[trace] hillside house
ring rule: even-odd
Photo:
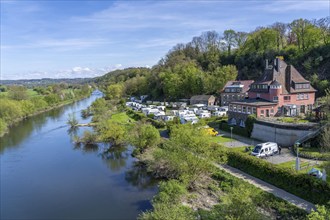
[[[283,60],[277,57],[274,61],[273,65],[269,65],[267,60],[266,63],[266,67],[263,75],[255,82],[250,85],[250,89],[248,92],[248,98],[242,101],[231,102],[229,105],[229,109],[228,113],[229,117],[229,123],[244,126],[245,120],[249,114],[256,114],[257,117],[270,117],[283,115],[290,116],[295,116],[300,114],[304,114],[308,111],[311,111],[314,103],[316,90],[311,86],[309,81],[303,78],[299,72],[291,65],[286,64]]]
[[[220,91],[221,95],[220,94],[221,102],[221,106],[228,106],[228,105],[230,102],[243,100],[247,97],[248,97],[248,90],[250,89],[250,85],[255,81],[253,80],[242,80],[240,81],[228,81],[222,90]]]
[[[201,104],[208,105],[206,106],[214,105],[215,103],[215,97],[212,95],[195,95],[197,96],[192,96],[190,100],[190,105]]]

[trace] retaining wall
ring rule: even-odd
[[[317,128],[317,124],[312,123],[306,124],[281,124],[269,122],[260,121],[256,121],[252,132],[251,137],[267,142],[268,141],[275,142],[282,146],[286,147],[293,146],[296,140],[312,132]]]

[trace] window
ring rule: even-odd
[[[233,111],[235,111],[236,113],[237,109],[236,105],[233,105]]]
[[[242,108],[242,112],[245,113],[246,113],[246,106],[243,106]]]
[[[226,88],[225,91],[225,92],[229,93],[227,92],[230,92],[230,89]]]
[[[305,99],[309,99],[309,95],[307,94],[305,94]]]
[[[264,110],[261,110],[260,115],[260,116],[264,116]]]
[[[263,89],[268,89],[268,85],[263,85]]]
[[[231,110],[233,110],[233,106],[231,105],[229,105],[229,110],[233,111]]]
[[[274,114],[274,109],[271,109],[270,113],[271,111],[271,114]]]
[[[251,107],[247,107],[247,113],[250,114],[251,114]]]
[[[309,89],[310,87],[311,86],[307,83],[308,84],[303,84],[303,88],[305,89]]]
[[[291,99],[291,97],[289,96],[284,96],[284,101],[290,101]]]
[[[237,111],[240,112],[241,112],[241,106],[239,105],[237,105]]]
[[[297,100],[300,100],[304,99],[304,94],[297,94]]]
[[[256,114],[256,107],[252,107],[252,113],[255,114]]]
[[[273,99],[273,101],[278,101],[278,96],[274,96]]]
[[[260,98],[260,93],[257,93],[257,98]]]

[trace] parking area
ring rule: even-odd
[[[263,158],[264,159],[271,163],[276,164],[278,164],[290,161],[295,160],[296,157],[292,154],[290,150],[286,148],[282,148],[281,153],[282,154],[275,154],[275,155]]]

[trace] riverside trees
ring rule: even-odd
[[[0,137],[7,129],[11,125],[15,122],[35,113],[43,111],[52,108],[57,105],[63,103],[69,102],[86,96],[91,92],[87,85],[78,86],[78,89],[67,89],[59,87],[56,92],[52,89],[57,86],[55,85],[43,89],[34,91],[30,89],[30,90],[22,86],[7,86],[8,93],[3,90],[0,93]],[[36,92],[40,90],[40,93]]]

